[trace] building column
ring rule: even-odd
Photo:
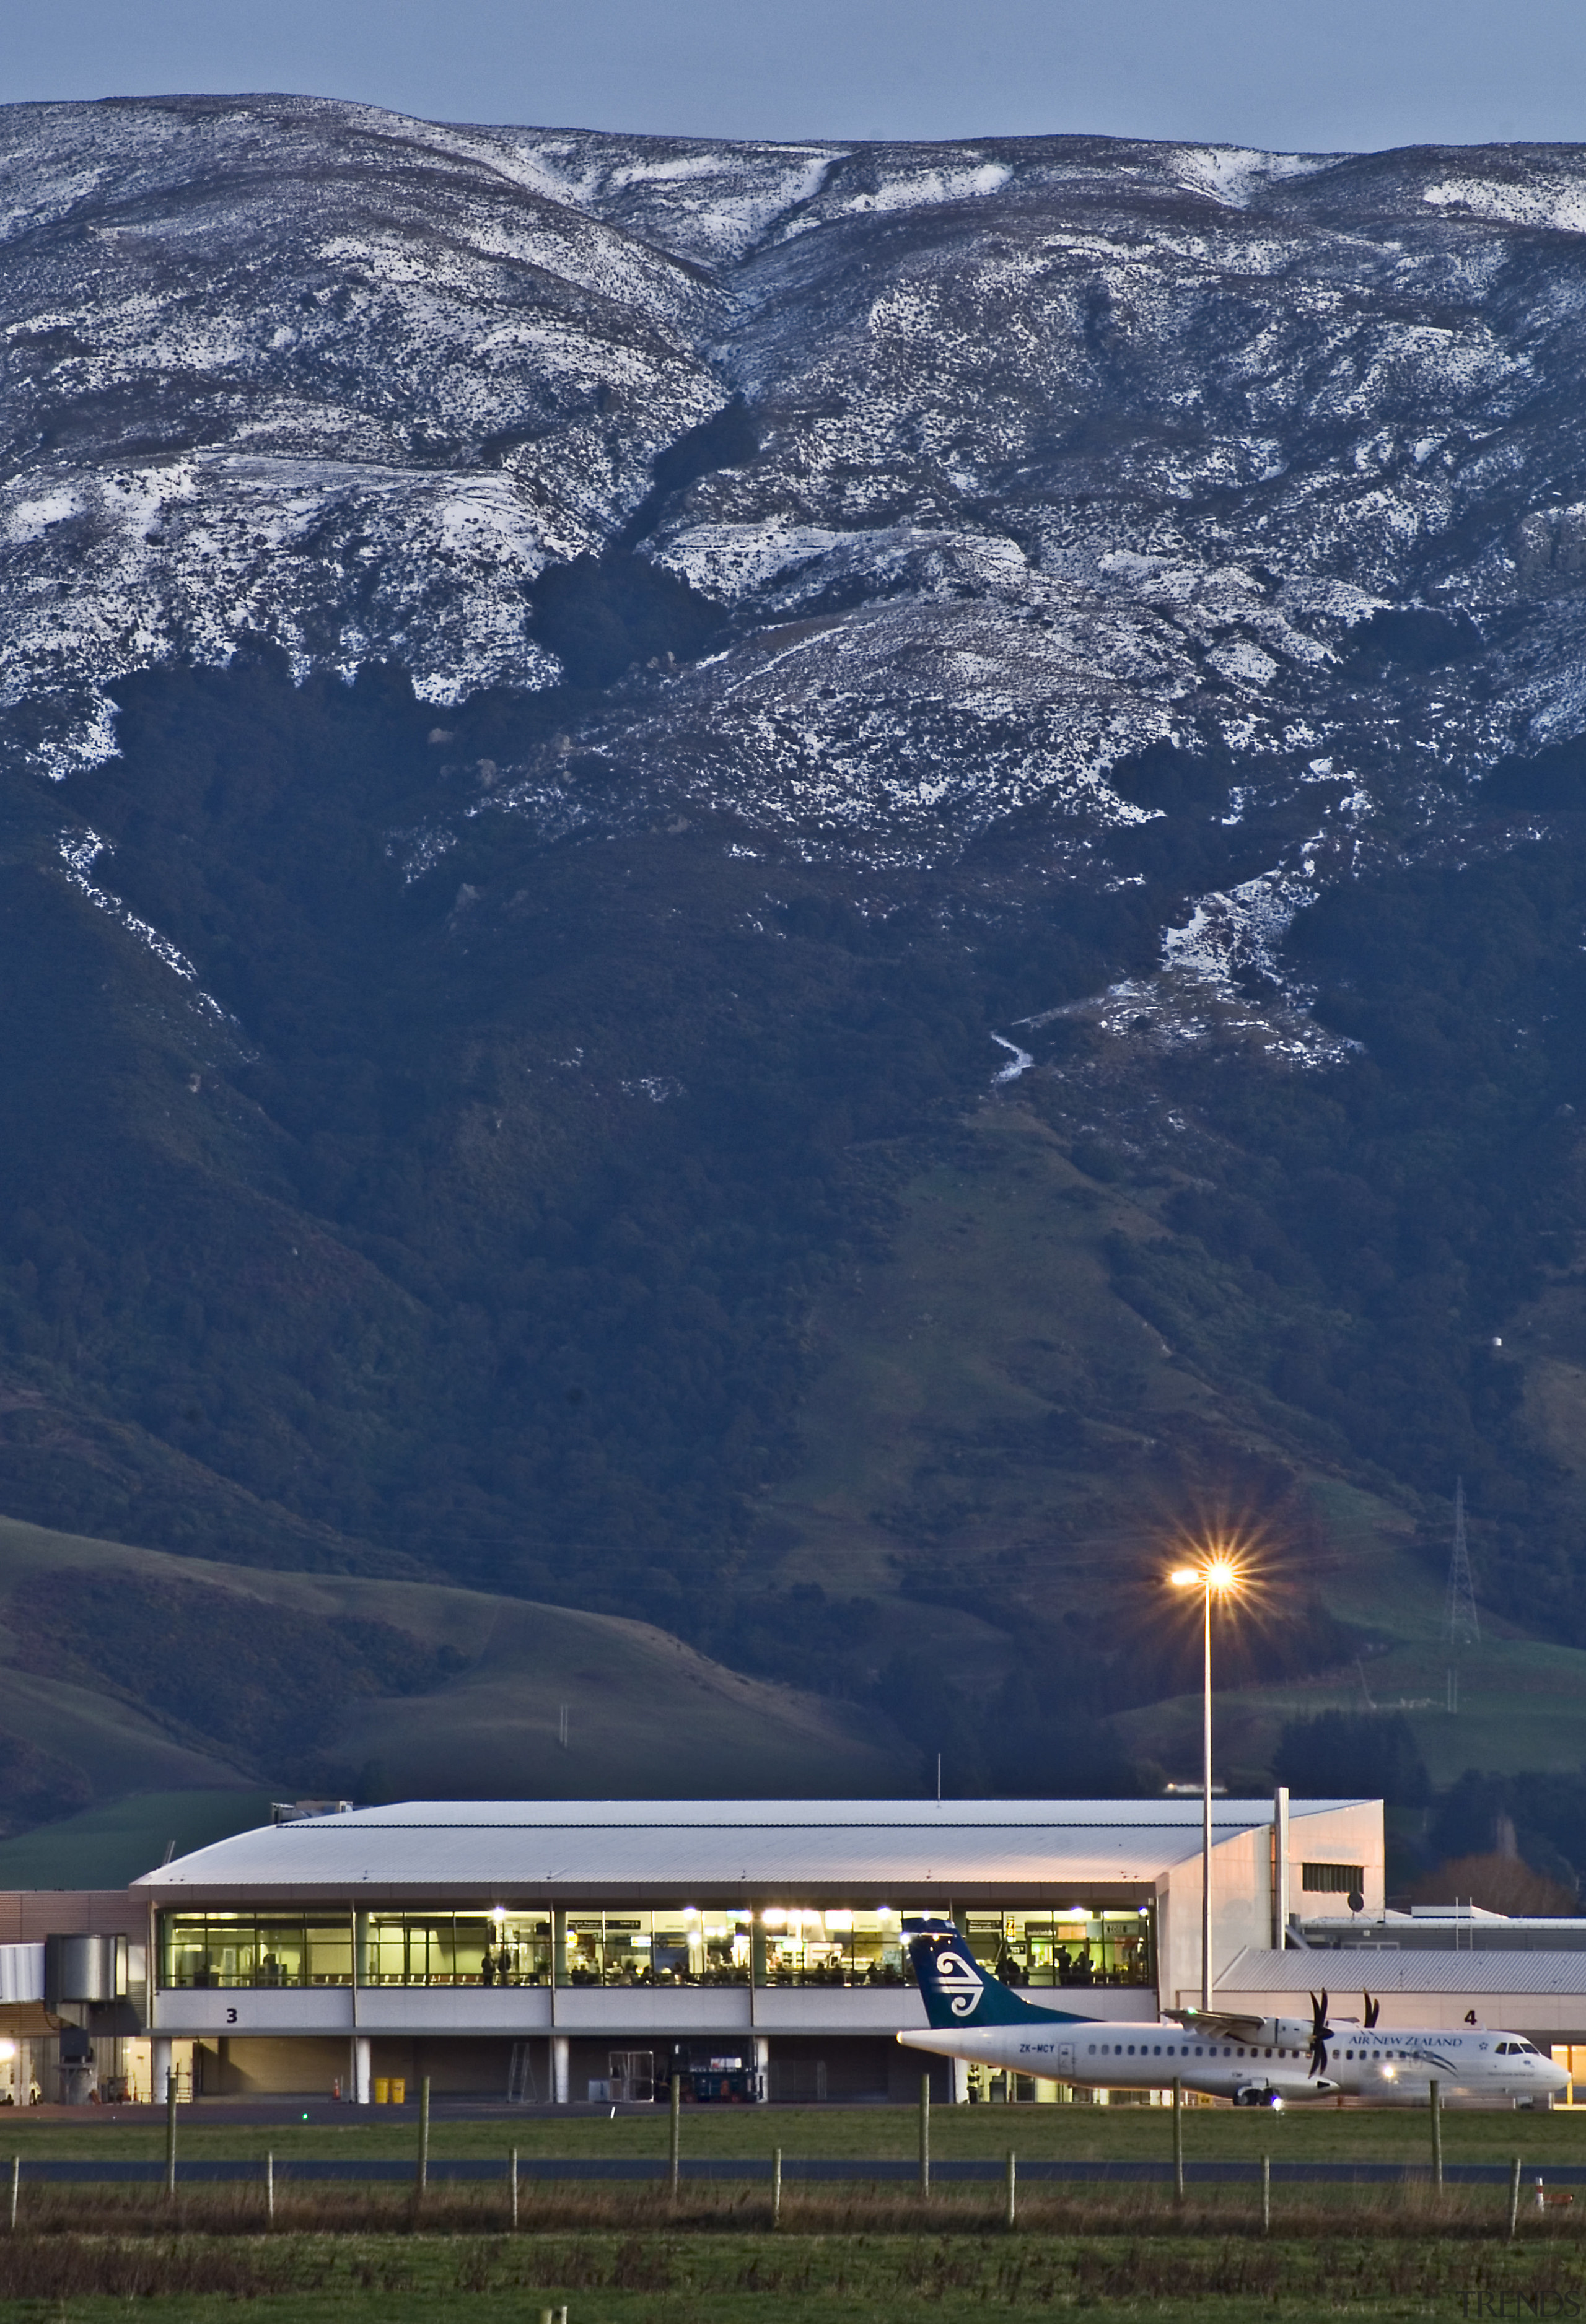
[[[960,2057],[954,2057],[948,2061],[951,2070],[951,2102],[955,2105],[967,2105],[969,2093],[969,2061]]]
[[[753,2040],[753,2056],[758,2089],[758,2103],[768,2103],[769,2094],[770,2041],[768,2036],[757,2034]]]
[[[162,2107],[166,2102],[168,2080],[172,2065],[171,2051],[172,2045],[170,2037],[155,2035],[151,2040],[151,2088],[150,2103]]]
[[[369,2036],[355,2035],[352,2042],[351,2096],[354,2103],[365,2107],[371,2103],[372,2043]]]
[[[569,2102],[569,2080],[570,2041],[567,2035],[554,2034],[550,2037],[551,2093],[553,2103],[564,2106]]]

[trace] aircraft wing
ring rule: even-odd
[[[1204,2032],[1210,2038],[1253,2043],[1271,2019],[1215,2011],[1204,2012],[1194,2009],[1162,2011],[1163,2018],[1177,2023],[1186,2030]]]

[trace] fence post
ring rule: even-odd
[[[1180,2078],[1175,2076],[1172,2086],[1174,2179],[1174,2199],[1176,2206],[1182,2206],[1185,2200],[1184,2133],[1183,2125],[1183,2085]]]
[[[21,2157],[19,2153],[14,2159],[11,2185],[10,2206],[10,2231],[14,2234],[17,2227],[20,2185]]]
[[[779,2147],[773,2151],[771,2196],[771,2223],[773,2229],[779,2228],[782,2190],[782,2150]]]
[[[1522,2170],[1522,2159],[1517,2153],[1513,2160],[1511,2171],[1508,2225],[1508,2238],[1512,2241],[1517,2236]]]
[[[680,2179],[680,2120],[681,2077],[674,2059],[670,2084],[669,2185],[670,2200],[675,2205],[678,2198]]]
[[[930,2079],[928,2071],[921,2075],[920,2087],[918,2135],[919,2138],[918,2190],[921,2199],[928,2198],[930,2190]]]
[[[165,2192],[168,2200],[174,2200],[177,2182],[177,2079],[174,2069],[167,2073],[166,2101],[166,2163]]]
[[[1264,2236],[1270,2234],[1270,2210],[1271,2167],[1269,2155],[1264,2154],[1261,2159],[1261,2228]]]
[[[1443,2172],[1442,2131],[1442,2098],[1441,2083],[1434,2077],[1430,2088],[1431,2147],[1433,2184],[1435,2190],[1442,2191],[1443,2185]]]
[[[513,2231],[517,2231],[519,2225],[519,2150],[514,2146],[511,2149],[510,2172],[511,2226]]]
[[[429,2141],[431,2081],[427,2074],[420,2080],[419,2136],[414,2192],[416,2203],[421,2202],[427,2190]]]
[[[1017,2183],[1016,2179],[1016,2156],[1013,2149],[1008,2150],[1006,2164],[1006,2197],[1005,2227],[1011,2231],[1016,2226]]]
[[[272,2224],[275,2211],[272,2150],[266,2153],[265,2185],[267,2220]]]

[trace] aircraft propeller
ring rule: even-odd
[[[1373,2030],[1378,2026],[1381,2000],[1373,1998],[1369,1993],[1363,1994],[1364,2010],[1363,2023],[1365,2030]]]
[[[1313,2028],[1309,2049],[1308,2079],[1325,2075],[1328,2062],[1327,2041],[1331,2038],[1332,2030],[1327,2023],[1328,1994],[1324,1988],[1320,1996],[1312,1993],[1313,2013]]]

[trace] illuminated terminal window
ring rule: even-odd
[[[900,1986],[909,1982],[901,1920],[925,1908],[890,1907],[820,1909],[791,1904],[762,1907],[756,1917],[756,1983],[770,1986]]]
[[[360,1986],[539,1986],[549,1983],[553,1925],[548,1910],[496,1909],[457,1913],[370,1913],[358,1914],[358,1979]]]
[[[1077,1903],[1066,1910],[970,1910],[964,1922],[970,1950],[985,1969],[1011,1986],[1082,1987],[1096,1986],[1154,1986],[1156,1978],[1154,1954],[1154,1913],[1150,1908],[1102,1906]]]
[[[557,1981],[572,1986],[645,1987],[747,1985],[751,1979],[752,1917],[748,1905],[730,1907],[685,1907],[607,1912],[568,1910]]]
[[[352,1929],[349,1917],[323,1921],[276,1914],[173,1914],[162,1917],[161,1981],[166,1987],[294,1987],[350,1985],[352,1978]]]
[[[346,1985],[355,1977],[360,1987],[653,1987],[715,1986],[900,1987],[913,1984],[903,1920],[941,1913],[940,1905],[813,1906],[791,1900],[784,1904],[621,1908],[475,1904],[458,1911],[365,1909],[333,1922],[263,1914],[172,1913],[161,1916],[161,1976],[167,1987]],[[1150,1985],[1155,1976],[1151,1913],[1080,1903],[1064,1911],[973,1910],[958,1914],[972,1950],[991,1973],[1015,1986]]]

